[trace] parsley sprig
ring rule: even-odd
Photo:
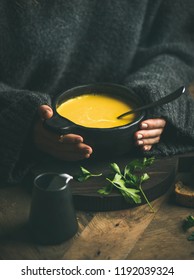
[[[194,216],[190,215],[188,216],[187,216],[185,220],[183,222],[183,228],[186,232],[189,228],[194,227]],[[191,232],[191,236],[190,234],[187,239],[190,241],[194,241],[194,232],[192,234]]]
[[[145,194],[142,188],[142,184],[150,178],[148,174],[145,172],[145,168],[149,166],[154,162],[154,158],[152,157],[150,158],[136,159],[128,163],[122,172],[120,168],[116,163],[110,163],[110,168],[112,172],[111,174],[111,178],[107,177],[108,184],[104,187],[97,191],[102,195],[109,195],[112,191],[115,187],[123,196],[127,202],[131,203],[135,202],[137,204],[141,203],[141,195],[142,195],[152,211],[155,212],[151,204]],[[84,182],[91,177],[97,176],[101,176],[103,173],[97,174],[93,174],[85,168],[81,167],[81,174],[75,178],[80,182]]]
[[[77,176],[75,176],[75,179],[80,182],[83,182],[87,180],[92,177],[95,177],[102,176],[102,173],[98,174],[93,174],[88,170],[85,168],[81,166],[80,168],[81,172],[82,173]]]
[[[114,172],[114,176],[112,180],[110,178],[106,178],[106,180],[119,190],[127,202],[134,202],[138,204],[141,203],[141,198],[140,193],[141,193],[148,205],[152,211],[153,212],[155,212],[151,204],[145,194],[142,188],[142,184],[150,178],[148,174],[145,172],[145,168],[149,166],[154,162],[154,158],[150,158],[143,158],[143,160],[136,159],[132,161],[126,165],[123,172],[122,173],[119,167],[116,163],[111,163],[110,166],[113,172]],[[110,193],[112,189],[111,189],[109,185],[97,191],[101,194],[105,194]]]

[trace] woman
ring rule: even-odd
[[[50,118],[52,114],[51,101],[53,97],[69,88],[83,84],[102,82],[112,82],[124,85],[131,88],[147,102],[156,100],[183,85],[189,84],[194,77],[194,43],[193,20],[194,6],[192,0],[184,1],[159,0],[151,1],[143,0],[106,1],[72,0],[60,1],[38,0],[40,1],[26,0],[10,1],[2,0],[0,6],[0,32],[1,36],[0,51],[0,171],[1,179],[10,182],[16,182],[20,181],[37,158],[40,151],[64,160],[78,160],[91,157],[92,150],[80,135],[67,135],[63,137],[63,145],[59,141],[59,137],[43,128],[42,119]],[[188,93],[182,97],[160,108],[148,111],[147,118],[140,124],[140,128],[134,136],[136,145],[149,155],[167,155],[194,150],[194,101]]]

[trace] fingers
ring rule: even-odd
[[[80,144],[74,145],[69,144],[65,144],[64,147],[60,147],[63,145],[57,146],[56,145],[55,152],[55,157],[56,157],[63,160],[75,161],[80,160],[85,158],[89,158],[92,152],[92,151],[91,147],[85,144],[81,143]]]
[[[63,135],[59,136],[59,143],[64,144],[63,151],[65,151],[67,156],[67,152],[68,152],[70,156],[70,152],[71,153],[77,153],[81,155],[81,157],[89,158],[92,153],[92,148],[89,146],[83,143],[83,139],[81,136],[73,134],[66,134],[68,135]],[[76,155],[76,154],[74,156],[75,159]],[[61,147],[59,147],[60,149],[61,151]]]
[[[60,135],[59,138],[59,142],[61,143],[72,144],[76,144],[76,143],[78,144],[83,142],[83,138],[81,136],[73,134],[68,134],[66,135]]]
[[[151,129],[164,128],[166,124],[166,121],[163,119],[159,118],[157,119],[149,119],[142,122],[141,121],[140,128],[143,129],[149,129],[149,130]]]
[[[79,160],[90,157],[92,153],[92,148],[86,144],[82,143],[63,143],[57,142],[60,143],[55,145],[54,155],[58,158],[63,160],[67,160],[74,161]]]
[[[53,115],[53,111],[51,107],[47,105],[41,105],[39,108],[39,114],[42,120],[43,118],[43,120],[51,118]]]
[[[135,140],[136,145],[140,147],[142,149],[146,151],[147,151],[151,150],[152,146],[157,143],[159,142],[165,126],[166,125],[166,121],[163,119],[149,119],[142,122],[141,122],[140,126],[140,130],[138,131],[134,134]]]
[[[50,142],[47,146],[43,145],[41,148],[41,150],[45,152],[58,159],[68,161],[76,161],[85,159],[90,157],[92,152],[92,150],[89,146],[85,145],[81,146],[75,145],[70,145],[70,144],[63,146],[65,147],[60,147],[62,146],[61,143],[59,147],[56,143],[54,147]]]
[[[80,136],[75,134],[71,134],[60,136],[56,134],[51,132],[44,128],[41,120],[39,120],[36,124],[34,128],[34,142],[38,149],[52,156],[61,160],[75,161],[80,160],[87,158],[89,158],[92,153],[93,152],[91,147],[83,142],[83,138]]]
[[[59,137],[58,145],[58,149],[62,151],[77,152],[86,153],[90,155],[92,152],[92,148],[88,145],[84,143],[83,144],[83,139],[81,136],[72,134],[67,134],[69,135],[63,135],[63,141],[61,141],[61,137]]]
[[[141,146],[144,145],[152,145],[158,143],[160,140],[160,136],[156,136],[158,137],[148,138],[144,138],[140,140],[137,140],[137,145]]]
[[[140,148],[144,151],[148,151],[151,150],[152,146],[153,145],[144,145]]]
[[[136,136],[137,140],[141,140],[140,141],[144,138],[144,139],[155,138],[156,138],[162,134],[163,130],[162,128],[160,129],[155,129],[147,130],[143,130],[136,132]]]

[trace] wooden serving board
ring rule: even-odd
[[[126,202],[122,195],[115,189],[110,195],[103,196],[98,193],[99,189],[107,185],[106,177],[110,177],[110,172],[111,170],[109,166],[111,162],[116,162],[122,170],[132,159],[128,154],[119,158],[108,160],[88,160],[77,163],[66,163],[52,162],[52,164],[48,164],[49,161],[45,161],[40,168],[33,171],[33,176],[37,175],[44,172],[51,172],[67,173],[73,176],[80,174],[80,166],[84,167],[94,174],[103,173],[103,176],[99,177],[93,177],[82,183],[72,180],[71,185],[74,201],[75,208],[78,210],[89,211],[111,211],[125,209],[141,205],[146,203],[142,197],[142,204],[133,204]],[[166,157],[164,158],[156,159],[152,165],[145,170],[150,175],[150,179],[143,184],[143,189],[149,201],[153,200],[164,194],[173,184],[178,164],[178,157]]]

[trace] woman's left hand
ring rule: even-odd
[[[135,139],[135,143],[136,145],[141,147],[144,151],[148,151],[151,150],[152,146],[160,141],[161,136],[164,130],[166,123],[166,121],[165,120],[161,118],[156,118],[158,119],[149,119],[145,120],[140,123],[140,130],[137,131],[134,135]]]

